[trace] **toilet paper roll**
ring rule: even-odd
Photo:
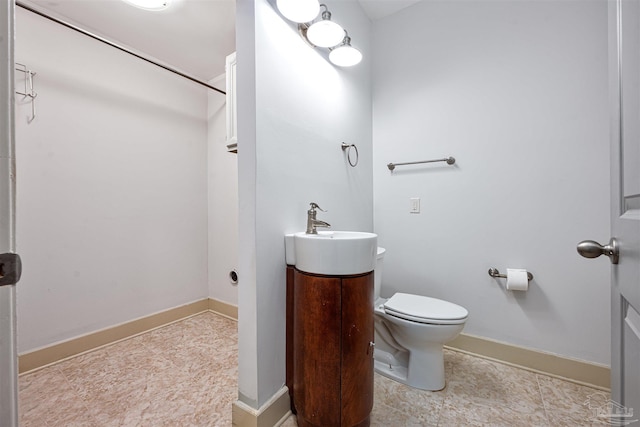
[[[513,291],[527,291],[529,284],[528,277],[526,269],[511,269],[507,268],[507,278],[506,289]]]

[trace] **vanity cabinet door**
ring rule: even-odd
[[[374,365],[373,352],[374,332],[373,307],[373,274],[362,276],[342,279],[342,289],[341,293],[342,305],[342,359],[341,368],[342,372],[341,409],[342,417],[341,426],[369,426],[369,418],[373,405],[373,371]]]
[[[292,409],[297,415],[298,427],[369,427],[369,417],[373,404],[373,273],[359,276],[336,277],[306,274],[288,266],[287,276],[287,382],[292,398]]]
[[[293,398],[298,417],[298,426],[340,426],[341,352],[341,279],[334,277],[323,277],[304,274],[295,270],[294,275],[294,289],[293,374]]]
[[[294,403],[293,371],[294,347],[293,339],[294,333],[294,320],[293,316],[294,310],[294,294],[295,284],[294,286],[295,268],[292,266],[288,265],[286,272],[286,385],[289,391],[290,401],[290,406],[293,413],[296,414],[296,411]]]

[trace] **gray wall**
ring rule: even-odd
[[[237,268],[238,262],[238,178],[237,155],[227,151],[226,128],[226,96],[209,90],[208,99],[208,247],[209,270],[208,268],[209,297],[237,306],[238,295],[237,286],[230,283],[229,272]],[[215,87],[225,87],[225,74],[211,82]]]
[[[207,99],[206,90],[172,74],[17,8],[16,61],[27,65],[37,72],[35,79],[37,118],[29,124],[30,104],[17,102],[17,246],[25,264],[18,294],[19,350],[24,352],[207,297]]]
[[[266,0],[239,0],[237,12],[238,106],[238,153],[240,212],[239,225],[240,242],[239,331],[239,384],[240,400],[257,409],[282,388],[285,377],[285,279],[284,234],[304,230],[309,202],[315,201],[327,211],[318,217],[331,223],[333,229],[371,231],[373,227],[370,71],[369,34],[370,23],[356,2],[348,2],[332,5],[333,18],[347,28],[355,46],[363,50],[365,61],[352,69],[340,69],[332,65],[303,41],[292,24],[283,19]],[[340,146],[343,141],[356,144],[361,152],[358,168],[349,167]]]
[[[373,162],[375,231],[386,250],[383,296],[402,291],[446,299],[466,307],[471,314],[463,332],[601,364],[609,364],[609,263],[605,260],[585,260],[575,250],[578,241],[590,238],[606,242],[609,237],[609,202],[607,78],[607,1],[424,1],[373,24],[374,157]],[[490,278],[486,272],[491,266],[506,272],[507,267],[528,269],[536,276],[527,293],[505,292],[505,281]],[[390,174],[385,163],[438,158],[451,155],[458,160],[454,167],[443,164],[400,167]],[[409,197],[421,197],[421,214],[409,214]]]

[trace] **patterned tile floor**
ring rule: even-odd
[[[24,427],[195,426],[231,426],[231,406],[237,395],[237,324],[232,320],[207,312],[19,377],[20,426]],[[595,409],[609,398],[608,393],[457,352],[445,351],[447,387],[438,393],[412,389],[375,374],[375,401],[371,419],[371,426],[397,427],[408,426],[601,426],[606,424],[594,419]],[[282,426],[296,427],[295,417],[291,416]]]

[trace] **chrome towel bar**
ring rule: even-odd
[[[453,165],[455,162],[455,158],[453,157],[448,157],[448,158],[429,160],[411,162],[395,163],[388,163],[387,166],[390,171],[394,170],[396,166],[406,165],[421,164],[426,163],[441,162],[445,162],[449,165]]]

